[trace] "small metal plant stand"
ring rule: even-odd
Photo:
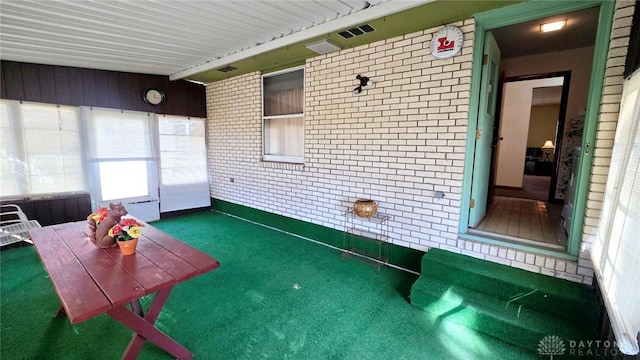
[[[343,212],[344,218],[344,224],[342,254],[342,260],[348,256],[373,264],[379,273],[381,265],[388,263],[389,259],[389,221],[391,217],[389,215],[379,212],[372,216],[367,218],[357,216],[354,212],[353,208],[349,208]]]

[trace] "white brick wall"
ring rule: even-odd
[[[258,72],[207,85],[208,121],[212,197],[339,229],[343,220],[341,212],[358,197],[370,197],[378,201],[381,210],[394,216],[390,226],[394,243],[423,250],[441,244],[456,244],[470,87],[471,57],[474,23],[469,20],[458,24],[466,34],[463,52],[451,60],[436,60],[429,53],[429,42],[435,29],[415,33],[314,58],[307,62],[306,75],[305,165],[284,165],[261,162],[261,78]],[[359,97],[352,94],[357,74],[368,76],[375,81],[374,87],[367,87]],[[434,191],[444,191],[448,197],[440,200],[434,198]]]
[[[422,250],[437,247],[573,281],[591,283],[592,273],[586,250],[590,245],[599,212],[615,125],[622,82],[619,57],[626,56],[624,37],[631,25],[618,25],[632,15],[632,11],[622,8],[617,11],[612,44],[613,54],[605,83],[601,121],[595,146],[596,156],[588,206],[583,249],[578,262],[548,257],[495,245],[484,244],[458,238],[465,143],[467,131],[474,32],[473,19],[453,24],[463,29],[465,42],[461,53],[449,60],[436,60],[428,51],[432,35],[439,27],[317,57],[306,61],[305,165],[290,165],[261,162],[261,75],[252,73],[207,85],[208,141],[212,197],[341,230],[342,211],[360,197],[371,198],[378,202],[381,211],[392,215],[389,228],[393,244]],[[351,93],[357,85],[356,74],[370,77],[376,83],[356,96]],[[445,199],[436,199],[435,191],[445,192]]]

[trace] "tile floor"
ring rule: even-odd
[[[561,211],[562,205],[548,203],[544,201],[500,196],[496,196],[494,201],[487,209],[487,215],[474,230],[478,232],[501,235],[512,240],[536,245],[553,249],[566,249],[567,241],[567,236],[561,225]]]

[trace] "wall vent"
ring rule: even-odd
[[[305,45],[306,48],[319,54],[325,54],[342,49],[336,44],[327,39],[325,39],[314,43],[308,44]]]
[[[238,69],[232,66],[226,66],[221,68],[216,69],[216,70],[224,73],[229,72],[235,70],[237,70]]]
[[[349,38],[371,32],[375,31],[376,29],[372,27],[372,26],[368,24],[364,24],[357,27],[340,32],[338,34],[344,38]]]

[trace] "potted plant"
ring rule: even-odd
[[[108,231],[108,235],[115,239],[121,250],[124,255],[130,255],[135,253],[139,236],[143,233],[141,228],[145,225],[132,218],[124,218],[124,217]]]

